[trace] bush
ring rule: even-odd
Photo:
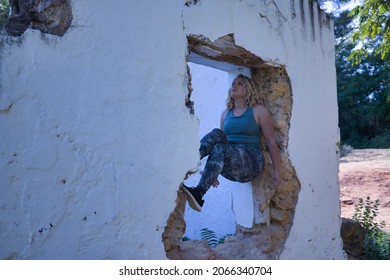
[[[372,138],[368,144],[368,147],[371,148],[390,148],[390,134],[383,134],[385,135],[380,135],[373,138]]]
[[[8,20],[9,8],[9,4],[8,0],[0,0],[0,26],[3,26],[6,22]]]
[[[202,240],[206,240],[211,247],[215,247],[220,244],[223,244],[225,241],[226,237],[230,236],[229,235],[225,235],[223,236],[218,238],[215,232],[214,231],[207,228],[202,228],[201,231],[201,238]]]
[[[386,131],[384,131],[382,135],[377,135],[374,137],[370,139],[367,137],[355,132],[351,133],[350,137],[347,139],[343,140],[344,143],[352,146],[357,149],[368,149],[366,148],[375,149],[385,149],[390,148],[390,134]]]
[[[359,202],[357,206],[355,206],[355,212],[353,216],[353,219],[361,224],[367,231],[365,242],[365,258],[372,260],[390,260],[390,235],[382,230],[385,225],[384,221],[377,223],[377,217],[379,209],[380,204],[378,198],[374,203],[368,195],[364,204],[363,199],[359,197]]]
[[[221,237],[217,237],[217,235],[214,231],[207,228],[202,228],[200,234],[201,235],[201,239],[207,241],[210,246],[211,247],[215,247],[220,244],[223,244],[228,236],[230,236],[230,234],[225,235]],[[182,241],[187,241],[191,240],[187,237],[186,236],[182,237]]]
[[[347,155],[353,151],[353,147],[349,145],[343,144],[342,146],[341,144],[340,153],[340,157],[346,156]]]

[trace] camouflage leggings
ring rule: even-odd
[[[208,155],[208,158],[199,183],[197,187],[204,195],[217,178],[219,174],[232,181],[244,182],[248,182],[254,179],[261,171],[263,167],[263,158],[261,149],[251,145],[228,143],[225,133],[219,129],[214,129],[202,138],[199,151],[202,158]]]

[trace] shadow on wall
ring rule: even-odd
[[[260,213],[265,220],[258,221],[255,216],[252,227],[248,228],[237,226],[236,234],[227,238],[224,243],[212,248],[205,240],[182,241],[186,226],[184,219],[184,214],[186,202],[186,195],[178,188],[176,206],[169,216],[165,230],[162,236],[167,257],[171,259],[278,259],[291,228],[300,189],[300,183],[288,156],[288,133],[290,125],[292,106],[292,93],[290,81],[286,71],[283,67],[268,64],[258,57],[235,44],[233,35],[229,34],[222,37],[213,42],[202,36],[192,35],[188,37],[188,51],[210,59],[246,67],[251,69],[253,80],[258,88],[258,92],[265,97],[265,105],[273,116],[276,138],[280,152],[282,172],[282,184],[275,193],[271,183],[272,163],[264,141],[262,140],[265,162],[265,171],[253,181],[253,201],[256,213]],[[194,112],[191,97],[191,76],[188,67],[188,95],[186,99],[186,104],[192,115]],[[189,176],[190,172],[185,175],[185,179]]]

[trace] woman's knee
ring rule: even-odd
[[[214,139],[218,139],[218,142],[226,142],[227,140],[226,134],[220,129],[218,128],[213,129],[210,133],[213,137]]]

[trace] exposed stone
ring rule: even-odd
[[[218,61],[222,61],[244,66],[249,67],[259,67],[265,65],[263,60],[253,54],[250,53],[244,49],[236,46],[234,42],[234,38],[232,34],[229,34],[219,38],[214,42],[212,42],[203,36],[199,36],[195,35],[188,36],[189,48],[191,51],[205,57]]]
[[[271,68],[267,68],[255,69],[252,74],[252,78],[257,84],[259,89],[259,93],[265,96],[264,104],[272,114],[275,130],[275,135],[279,148],[279,152],[281,161],[282,177],[282,183],[277,190],[263,192],[269,197],[261,199],[268,202],[267,207],[270,207],[270,218],[274,217],[270,222],[286,226],[287,234],[292,224],[292,220],[294,215],[294,211],[300,189],[300,184],[295,171],[289,159],[287,150],[292,104],[292,95],[290,83],[286,71],[283,67],[277,68],[275,67]],[[253,182],[255,188],[272,188],[270,180],[272,172],[272,168],[271,159],[268,153],[265,153],[265,171],[261,178]],[[262,141],[263,151],[267,150],[266,144]],[[280,213],[279,209],[285,211]],[[283,215],[275,215],[279,214],[283,213]]]
[[[279,209],[286,210],[295,208],[295,207],[297,200],[297,196],[289,192],[279,192],[273,197],[272,201],[274,202],[274,206]]]
[[[168,258],[173,259],[182,259],[181,251],[179,245],[181,243],[181,239],[184,233],[186,228],[186,224],[184,218],[184,214],[186,202],[186,197],[184,193],[179,189],[177,193],[176,206],[174,210],[170,215],[168,219],[167,224],[162,236],[164,247]]]
[[[190,69],[187,63],[187,87],[188,93],[185,99],[185,105],[189,110],[191,115],[194,115],[194,103],[191,99],[191,95],[193,90],[192,85],[192,78],[190,74]],[[185,179],[187,179],[186,177]],[[188,174],[187,175],[188,177]]]
[[[238,232],[235,236],[232,236],[226,239],[224,243],[217,246],[215,250],[226,259],[234,259],[238,260],[245,259],[258,259],[263,260],[268,259],[271,257],[263,252],[261,248],[257,245],[260,243],[251,233],[247,234],[242,232]]]
[[[282,210],[275,208],[271,208],[270,213],[270,217],[272,222],[277,223],[284,225],[285,223],[289,221],[289,218],[290,212],[286,210]]]
[[[365,252],[365,246],[364,244],[366,236],[366,231],[359,222],[346,218],[342,218],[341,232],[341,236],[344,244],[343,249],[347,254],[349,259],[363,259]]]
[[[69,28],[73,18],[72,13],[70,0],[10,0],[10,15],[6,25],[6,31],[13,36],[21,36],[28,28],[37,29],[45,33],[62,36]]]
[[[214,250],[212,250],[207,241],[203,240],[192,240],[190,241],[185,241],[180,243],[180,247],[181,259],[188,260],[212,260],[223,259],[225,258]]]

